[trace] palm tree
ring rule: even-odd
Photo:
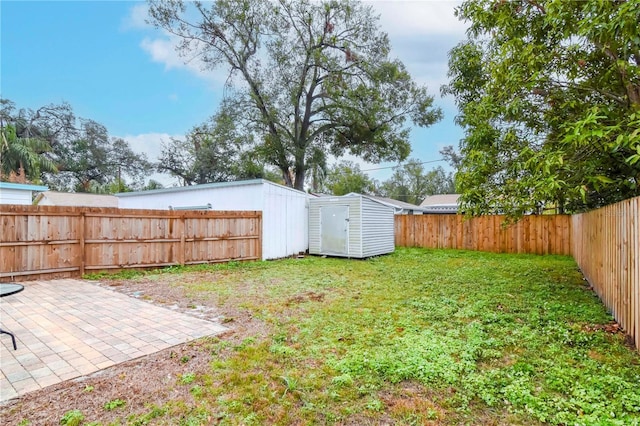
[[[9,176],[12,172],[19,175],[22,174],[30,180],[40,180],[40,172],[57,172],[56,165],[48,158],[44,154],[50,150],[50,147],[46,140],[40,138],[18,137],[15,126],[11,124],[4,126],[0,125],[0,176]]]

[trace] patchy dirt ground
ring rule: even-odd
[[[90,375],[66,381],[25,395],[0,406],[0,425],[18,425],[28,418],[30,425],[58,425],[65,412],[74,409],[81,411],[88,421],[99,419],[102,424],[125,421],[130,414],[148,411],[150,406],[160,406],[169,401],[194,402],[188,386],[181,386],[177,383],[183,373],[206,373],[211,359],[211,339],[201,339],[194,342],[176,346],[162,351],[114,366]],[[161,279],[147,280],[107,280],[99,285],[163,306],[205,319],[220,322],[230,329],[227,333],[218,336],[214,339],[224,339],[233,343],[239,343],[248,336],[264,335],[268,330],[263,322],[253,318],[246,312],[228,304],[220,308],[214,299],[195,299],[187,295],[182,287],[174,285],[178,280],[215,280],[215,273],[194,273],[177,276],[163,275]],[[110,411],[105,409],[105,403],[119,399],[126,400],[126,405]]]

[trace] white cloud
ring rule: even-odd
[[[181,56],[176,49],[179,44],[179,40],[177,36],[169,35],[165,37],[145,37],[140,45],[142,49],[150,55],[153,62],[164,64],[165,70],[178,69],[185,70],[199,78],[209,83],[212,88],[218,89],[224,85],[228,78],[228,74],[223,67],[213,69],[207,68],[200,58],[196,55],[189,57]]]
[[[166,70],[177,68],[187,68],[197,73],[200,73],[200,67],[193,60],[186,63],[176,50],[177,40],[165,38],[155,38],[145,37],[140,45],[144,51],[148,53],[151,57],[152,61],[164,64]]]
[[[457,37],[463,36],[467,26],[454,15],[454,8],[462,2],[458,1],[434,0],[388,1],[370,1],[373,8],[380,13],[380,22],[382,27],[392,38],[396,36],[410,36],[414,37],[422,35],[449,35]]]
[[[468,26],[454,15],[455,6],[461,5],[461,1],[434,0],[394,1],[378,1],[374,0],[370,2],[376,11],[380,12],[380,23],[383,31],[388,33],[392,48],[391,56],[399,58],[406,66],[415,81],[428,87],[430,93],[438,99],[441,85],[448,83],[448,51],[465,38],[465,32]],[[436,101],[437,104],[450,106],[452,101],[447,98]]]
[[[147,133],[145,134],[119,136],[123,139],[128,142],[131,148],[138,153],[146,154],[149,161],[153,162],[157,162],[161,153],[163,142],[169,142],[171,138],[179,139],[183,139],[184,135],[171,135],[167,133]],[[174,186],[179,184],[178,180],[166,174],[154,173],[147,178],[158,181],[166,187]]]
[[[129,14],[122,20],[121,25],[121,30],[140,29],[148,29],[152,27],[151,25],[146,22],[146,20],[148,17],[148,7],[146,3],[139,3],[132,7]]]
[[[161,152],[163,142],[169,142],[171,138],[179,139],[183,139],[184,135],[171,135],[167,133],[148,133],[144,134],[119,136],[123,139],[128,142],[132,149],[137,152],[146,154],[151,161],[157,161]]]
[[[145,21],[149,18],[148,11],[148,5],[145,3],[135,4],[129,11],[129,14],[122,21],[121,26],[121,30],[125,31],[130,30],[143,30],[152,35],[148,35],[141,41],[140,46],[144,52],[148,54],[153,62],[163,64],[166,70],[178,69],[181,70],[186,70],[199,78],[209,82],[214,87],[219,86],[225,82],[227,75],[222,72],[216,71],[206,70],[203,63],[198,56],[186,57],[181,56],[176,49],[180,41],[178,37],[167,32],[155,30],[154,27]]]

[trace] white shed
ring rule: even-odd
[[[356,194],[350,194],[345,196],[327,197],[321,197],[309,200],[309,254],[316,254],[355,258],[364,258],[393,252],[395,248],[394,241],[394,208],[379,202],[367,196]]]
[[[0,204],[8,204],[31,205],[33,202],[33,192],[47,191],[49,189],[45,186],[4,182],[0,182]]]
[[[119,208],[175,210],[196,209],[250,211],[255,210],[262,212],[262,252],[263,260],[281,258],[304,252],[308,249],[308,208],[307,201],[309,197],[306,193],[261,179],[216,183],[116,194],[119,200]]]

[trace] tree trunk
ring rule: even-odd
[[[294,188],[301,191],[304,191],[305,171],[304,167],[298,167],[296,168],[295,179],[295,183]]]
[[[291,175],[289,171],[281,168],[281,170],[284,182],[285,182],[285,186],[292,187],[294,187],[294,185],[291,179]]]

